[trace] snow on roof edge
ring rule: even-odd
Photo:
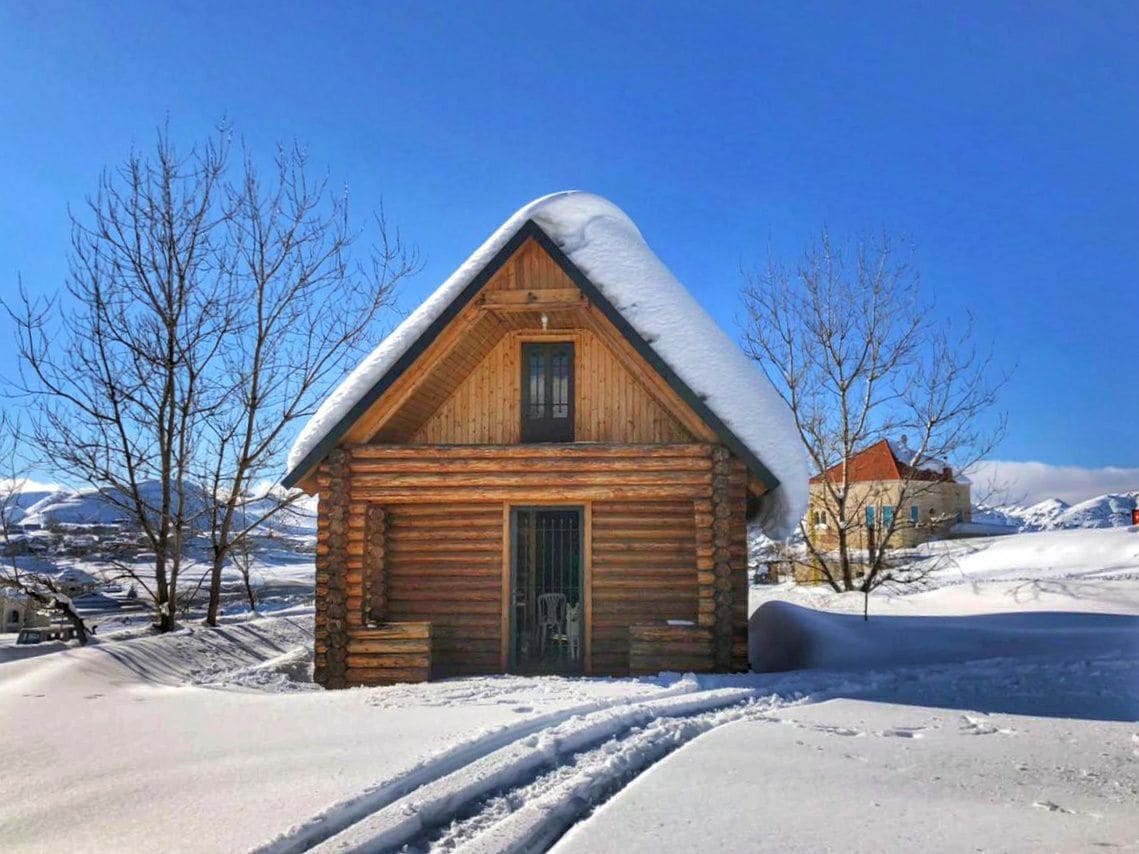
[[[291,477],[300,465],[312,466],[307,458],[402,357],[529,219],[535,222],[732,434],[769,469],[781,484],[762,498],[758,521],[773,538],[788,536],[806,510],[808,475],[806,454],[794,428],[789,410],[757,366],[734,343],[650,249],[632,220],[607,199],[581,191],[565,191],[541,197],[520,208],[343,380],[303,428],[289,454],[287,465]]]

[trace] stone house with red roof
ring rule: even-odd
[[[847,466],[847,515],[851,523],[848,541],[853,549],[866,549],[871,538],[893,527],[888,546],[894,548],[906,548],[949,535],[954,525],[971,521],[970,481],[952,469],[945,461],[919,457],[907,448],[904,436],[899,444],[884,439],[853,455]],[[839,464],[811,478],[807,530],[814,547],[824,550],[836,548],[838,543],[835,507],[827,482],[833,487],[843,482],[843,465]]]

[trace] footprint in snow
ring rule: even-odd
[[[819,732],[847,737],[857,737],[864,736],[866,732],[850,728],[837,726],[819,725],[814,725],[809,728]]]
[[[876,735],[884,737],[895,737],[911,739],[920,739],[924,737],[922,731],[926,727],[893,727],[888,729],[876,732]]]
[[[511,709],[514,713],[524,714],[529,713],[533,711],[532,707],[524,705],[517,706]]]
[[[968,715],[962,715],[963,724],[959,730],[960,734],[967,735],[1016,734],[1016,730],[1009,728],[1000,728],[977,718],[972,717]]]
[[[1051,812],[1055,812],[1068,815],[1075,814],[1074,811],[1065,808],[1053,802],[1049,801],[1040,802],[1038,801],[1032,804],[1035,808],[1045,809]]]

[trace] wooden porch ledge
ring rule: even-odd
[[[431,664],[432,624],[428,622],[392,622],[374,626],[349,628],[347,646],[347,684],[351,686],[376,685],[426,681],[430,678]]]
[[[663,622],[647,624],[637,624],[629,627],[630,646],[629,667],[631,675],[654,675],[662,671],[707,672],[714,670],[713,630],[709,627],[669,625]]]

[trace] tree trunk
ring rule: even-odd
[[[206,620],[206,624],[210,626],[216,626],[220,605],[220,599],[222,572],[224,557],[215,550],[211,570],[208,607]]]
[[[849,549],[846,527],[840,527],[838,533],[839,541],[838,545],[843,591],[848,592],[854,589],[852,572],[850,564]]]
[[[166,623],[165,613],[170,594],[166,570],[166,558],[161,541],[156,549],[155,562],[155,607],[158,629],[163,632],[170,631]]]
[[[247,569],[243,574],[243,579],[244,587],[251,611],[255,616],[257,613],[257,607],[255,594],[251,584],[250,575],[249,571]]]

